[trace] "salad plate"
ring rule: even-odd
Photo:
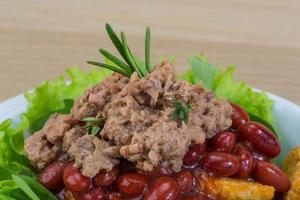
[[[0,200],[40,200],[44,199],[55,200],[188,200],[283,200],[300,199],[300,141],[299,135],[300,125],[300,107],[292,102],[270,93],[252,87],[234,79],[234,66],[228,66],[224,71],[210,64],[204,55],[191,55],[188,59],[190,67],[183,73],[176,72],[174,63],[168,59],[152,62],[150,54],[150,28],[146,27],[145,38],[145,60],[136,57],[130,49],[123,31],[118,35],[108,23],[105,27],[109,37],[119,53],[119,57],[104,49],[98,49],[105,61],[86,61],[91,65],[98,67],[84,73],[78,67],[66,68],[67,77],[61,76],[53,81],[46,81],[31,90],[0,103]]]

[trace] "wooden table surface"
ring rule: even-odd
[[[100,57],[97,52],[98,47],[113,49],[105,33],[104,23],[109,22],[118,30],[125,30],[127,34],[130,45],[138,55],[143,55],[144,33],[145,26],[150,26],[152,31],[152,59],[157,61],[159,55],[172,55],[176,57],[175,65],[179,72],[188,67],[187,60],[188,55],[193,54],[204,53],[212,63],[222,67],[232,64],[236,66],[236,78],[247,82],[253,86],[276,94],[300,104],[300,4],[298,0],[292,1],[286,0],[282,1],[266,0],[239,1],[235,0],[223,1],[177,0],[167,1],[153,0],[149,1],[133,0],[120,1],[80,0],[1,0],[0,8],[0,100],[6,99],[29,89],[47,79],[51,80],[63,73],[65,67],[77,65],[84,69],[90,69],[85,60]]]

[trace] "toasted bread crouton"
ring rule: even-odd
[[[272,200],[274,196],[275,189],[271,186],[268,186],[244,180],[235,179],[229,178],[219,178],[221,179],[216,179],[215,183],[217,188],[221,195],[223,200]]]
[[[74,194],[70,191],[66,190],[66,192],[65,190],[63,196],[64,200],[76,200]]]
[[[282,170],[286,173],[289,178],[291,179],[294,174],[295,174],[296,170],[296,166],[299,161],[300,163],[300,147],[297,147],[291,150],[290,150],[288,154],[283,161],[281,166]]]
[[[285,197],[285,200],[300,200],[300,161],[298,161],[298,163],[293,166],[291,165],[290,164],[288,168],[285,168],[285,169],[288,173],[291,183],[291,184],[290,188]],[[288,163],[284,163],[287,165],[288,165]]]

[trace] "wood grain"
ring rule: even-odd
[[[104,22],[110,22],[117,30],[126,30],[130,44],[138,55],[143,55],[144,26],[150,26],[152,30],[152,59],[157,61],[159,55],[172,55],[176,56],[175,66],[180,72],[188,67],[187,60],[188,55],[193,54],[204,53],[212,63],[222,67],[231,64],[236,65],[236,78],[247,82],[253,86],[276,94],[300,104],[300,1],[278,1],[268,0],[238,1],[234,0],[224,1],[175,0],[171,1],[164,1],[154,0],[150,1],[132,0],[120,1],[80,0],[25,0],[8,0],[0,2],[0,99],[2,100],[27,90],[47,79],[51,80],[63,73],[65,67],[77,65],[84,69],[89,69],[86,60],[99,57],[97,49],[101,47],[112,49],[104,30]]]

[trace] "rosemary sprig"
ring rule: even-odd
[[[187,104],[187,105],[184,104],[179,101],[176,101],[172,102],[172,104],[174,108],[174,110],[171,115],[172,120],[177,121],[179,119],[185,122],[186,123],[188,122],[189,114],[189,113],[191,109],[191,104]]]
[[[133,69],[125,63],[120,59],[114,56],[114,55],[107,51],[103,49],[99,49],[99,52],[114,63],[118,66],[122,67],[120,68],[122,69],[126,69],[126,71],[133,73]]]
[[[85,122],[86,122],[86,125],[82,127],[85,128],[87,130],[87,134],[91,135],[95,135],[94,136],[101,130],[102,130],[104,123],[104,119],[102,118],[89,117],[85,118],[80,121]]]
[[[113,44],[116,48],[124,60],[125,61],[123,61],[109,52],[103,49],[99,49],[99,52],[106,58],[112,61],[115,65],[111,65],[99,62],[93,61],[88,61],[88,63],[94,65],[108,69],[124,75],[129,77],[133,74],[131,73],[137,72],[137,73],[140,78],[146,76],[150,70],[150,28],[146,27],[145,48],[145,66],[144,64],[137,61],[131,51],[128,45],[125,34],[122,30],[121,35],[121,39],[120,39],[109,24],[106,24],[105,26],[108,34]]]
[[[147,71],[151,70],[150,69],[150,29],[148,26],[146,29],[145,44],[145,62]]]
[[[138,73],[139,77],[143,77],[143,73],[142,72],[140,68],[139,70],[139,68],[135,62],[131,52],[127,44],[127,42],[126,37],[124,32],[122,30],[121,34],[122,44],[124,52],[128,60],[130,66],[132,66],[134,70]]]
[[[103,63],[101,63],[94,61],[88,61],[88,63],[93,65],[105,68],[116,72],[124,75],[130,77],[131,73],[129,73],[129,72],[117,67]]]
[[[123,46],[117,35],[116,35],[111,26],[107,23],[106,24],[106,29],[108,34],[114,45],[120,54],[127,63],[128,63],[127,57],[126,56],[123,50]]]

